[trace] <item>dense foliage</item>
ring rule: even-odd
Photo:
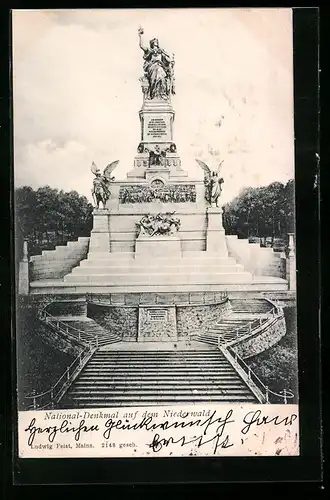
[[[80,236],[89,236],[92,226],[92,215],[93,207],[88,201],[86,197],[80,195],[75,191],[65,192],[62,190],[53,189],[47,186],[34,190],[29,186],[25,186],[15,190],[15,232],[17,249],[21,251],[23,238],[27,238],[29,243],[29,253],[33,255],[39,253],[45,249],[53,249],[55,245],[63,244]]]
[[[224,206],[224,225],[227,234],[236,234],[242,238],[256,237],[265,239],[270,237],[272,247],[274,242],[275,238],[281,238],[285,240],[288,232],[294,232],[294,180],[289,180],[286,185],[279,182],[274,182],[268,186],[252,188],[253,187],[244,188],[238,196]]]

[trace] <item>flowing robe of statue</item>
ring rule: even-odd
[[[217,203],[218,198],[220,197],[222,191],[221,184],[223,183],[223,179],[218,177],[219,176],[213,173],[213,175],[209,178],[207,182],[209,190],[209,200],[210,204]]]
[[[157,39],[150,40],[150,48],[143,45],[141,37],[143,33],[142,29],[139,30],[140,42],[140,46],[144,53],[143,59],[145,60],[143,68],[149,85],[148,96],[151,99],[167,99],[171,93],[174,93],[173,82],[173,69],[174,61],[164,50],[159,47],[159,43]]]
[[[170,58],[160,49],[155,49],[149,50],[148,48],[144,55],[145,62],[144,65],[144,70],[147,76],[149,84],[149,93],[150,99],[158,98],[162,99],[166,99],[168,96],[168,85],[167,81],[168,75],[166,70],[170,62]]]

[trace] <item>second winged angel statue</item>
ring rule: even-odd
[[[218,201],[222,191],[222,184],[224,183],[224,179],[219,176],[223,160],[219,165],[217,170],[212,171],[202,160],[196,159],[196,161],[199,165],[204,171],[205,198],[209,205],[218,207]]]
[[[111,175],[113,171],[119,163],[119,159],[107,165],[104,170],[102,175],[100,170],[93,161],[91,170],[95,177],[93,181],[93,187],[92,192],[93,200],[95,204],[95,208],[99,209],[100,202],[101,204],[102,202],[104,210],[106,208],[106,204],[109,199],[111,194],[109,188],[110,182],[116,180]]]

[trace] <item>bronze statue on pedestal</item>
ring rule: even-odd
[[[222,190],[222,184],[224,183],[224,179],[219,176],[223,160],[219,165],[217,170],[213,171],[202,161],[198,159],[195,159],[199,165],[204,171],[205,198],[209,205],[218,207],[218,201],[220,197]]]
[[[106,208],[106,204],[110,197],[111,193],[109,189],[109,184],[116,179],[110,175],[114,169],[115,169],[119,162],[119,159],[106,166],[102,175],[99,169],[94,162],[92,163],[91,170],[95,177],[93,181],[93,187],[92,192],[93,200],[95,204],[95,208],[98,209],[101,202],[104,210]]]

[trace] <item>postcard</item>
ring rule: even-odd
[[[175,457],[196,456],[299,456],[299,401],[297,364],[295,194],[292,9],[202,9],[14,10],[12,15],[16,276],[17,291],[16,322],[18,440],[19,458]]]

